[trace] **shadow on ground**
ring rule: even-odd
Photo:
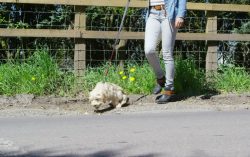
[[[35,151],[19,154],[18,152],[14,152],[2,154],[1,153],[0,151],[0,156],[3,157],[119,157],[124,156],[123,154],[118,151],[110,150],[94,152],[94,153],[82,155],[72,154],[68,154],[54,155],[52,154],[56,154],[55,153],[51,151],[45,151],[47,150],[43,151]],[[151,153],[153,154],[146,154],[131,156],[129,157],[156,157],[160,156],[156,154]]]
[[[126,154],[124,154],[118,151],[110,150],[100,151],[89,154],[84,155],[70,154],[52,155],[55,154],[55,153],[51,151],[46,151],[35,151],[22,154],[18,154],[13,152],[12,154],[16,154],[17,155],[12,155],[2,154],[1,153],[0,151],[0,155],[2,157],[119,157],[126,156]],[[129,155],[129,157],[161,157],[159,156],[172,157],[176,155],[164,154],[150,153],[148,154],[143,154],[133,155]],[[186,154],[186,155],[183,156],[190,157],[213,157],[215,156],[211,156],[204,151],[202,150],[196,150],[192,152],[191,155]]]

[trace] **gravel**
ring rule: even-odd
[[[117,109],[110,108],[107,106],[103,106],[99,112],[94,112],[93,108],[89,104],[88,100],[83,96],[79,96],[75,98],[59,97],[51,96],[41,97],[37,97],[33,95],[24,94],[18,95],[11,97],[4,96],[0,96],[0,117],[13,117],[28,116],[32,117],[37,116],[63,116],[67,115],[69,116],[74,115],[113,114],[122,114],[144,112],[190,112],[213,111],[225,111],[244,110],[248,110],[250,106],[250,93],[246,93],[244,94],[229,94],[211,95],[207,95],[195,96],[187,98],[179,98],[172,102],[165,104],[158,104],[154,103],[155,97],[154,95],[130,95],[130,105]]]

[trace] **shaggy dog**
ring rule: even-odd
[[[128,103],[128,97],[123,93],[123,89],[119,86],[112,83],[104,82],[98,82],[95,87],[89,94],[89,100],[92,106],[97,110],[99,109],[99,107],[107,103],[111,106],[117,108],[119,108]]]

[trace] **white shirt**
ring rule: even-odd
[[[163,5],[164,5],[164,0],[150,0],[150,6]]]

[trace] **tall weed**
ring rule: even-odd
[[[115,65],[105,65],[101,67],[97,68],[88,68],[83,79],[83,87],[85,91],[91,90],[97,82],[101,81],[105,81],[114,83],[119,85],[124,88],[127,93],[140,94],[150,94],[155,85],[156,81],[155,82],[155,77],[149,64],[147,63],[140,65],[133,63],[134,64],[128,63],[125,69],[121,70]],[[175,66],[176,71],[175,80],[175,88],[177,93],[185,95],[192,95],[201,93],[204,89],[205,84],[205,74],[197,69],[193,60],[185,60],[177,59],[175,63],[176,67]],[[105,76],[105,72],[108,68],[108,74],[109,75]]]
[[[57,65],[54,61],[49,55],[46,50],[37,50],[34,54],[23,63],[14,62],[10,62],[0,66],[0,94],[10,95],[19,94],[33,94],[38,95],[57,94],[59,87],[63,81],[63,73],[59,69]]]
[[[218,90],[219,91],[228,93],[231,92],[238,93],[249,92],[250,90],[250,75],[246,70],[245,68],[233,66],[222,66],[219,68],[219,72],[214,76],[214,88]]]

